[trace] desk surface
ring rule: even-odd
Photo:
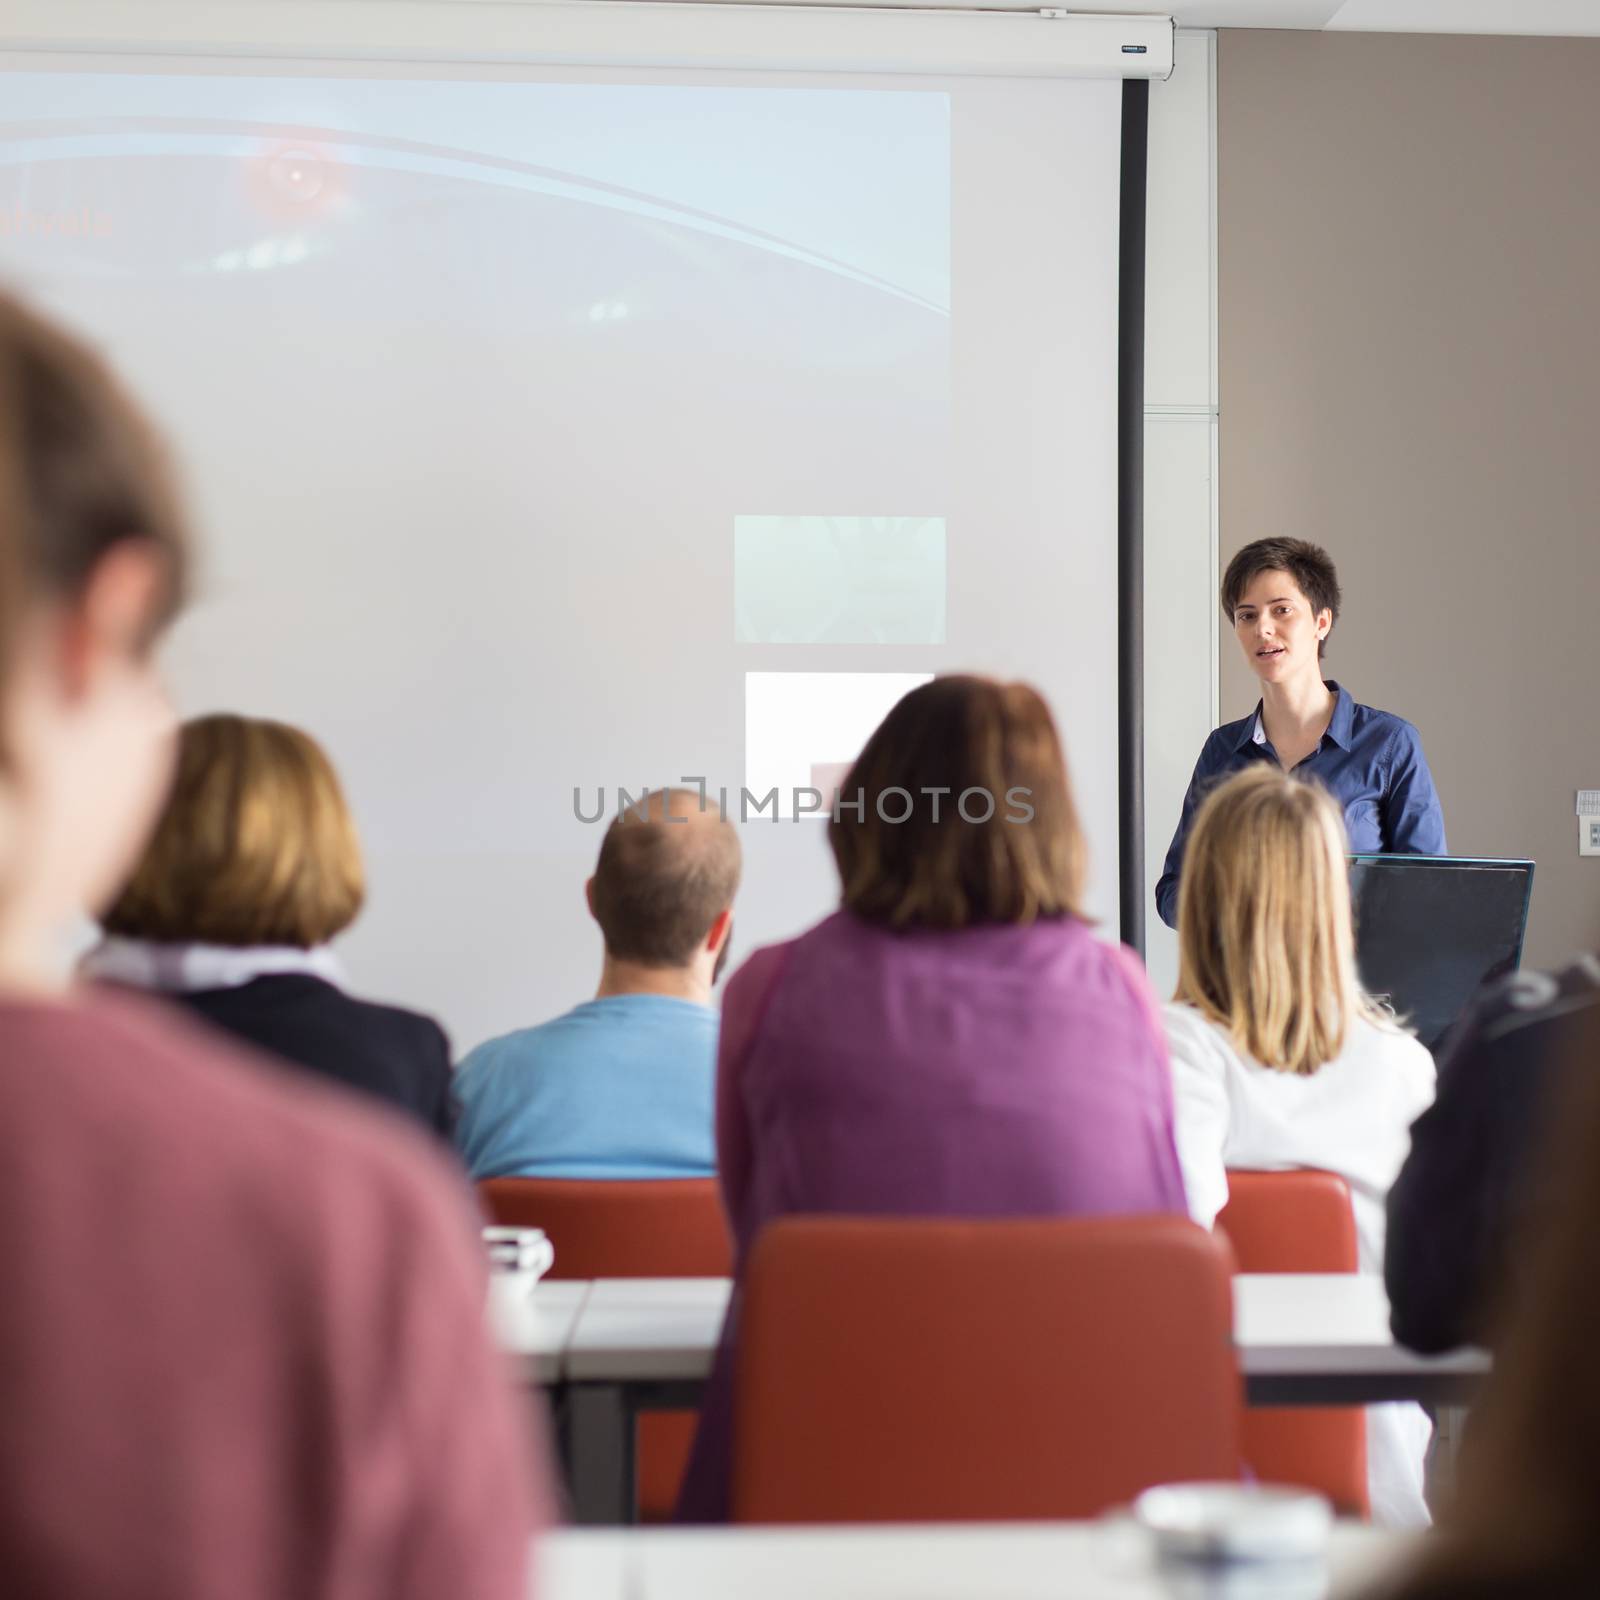
[[[703,1379],[708,1375],[731,1291],[730,1281],[721,1279],[598,1279],[578,1319],[566,1351],[565,1374],[570,1381],[666,1381]]]
[[[1247,1377],[1320,1375],[1409,1378],[1445,1373],[1483,1374],[1490,1358],[1473,1348],[1437,1357],[1420,1357],[1393,1344],[1388,1327],[1388,1308],[1381,1281],[1375,1275],[1343,1275],[1241,1275],[1234,1281],[1235,1336],[1240,1368]],[[541,1367],[539,1381],[550,1381],[552,1344],[566,1327],[560,1373],[573,1382],[701,1381],[708,1373],[731,1288],[725,1279],[615,1279],[597,1281],[571,1310],[571,1293],[585,1286],[568,1283],[541,1284],[536,1295],[542,1323],[548,1301],[555,1312],[534,1338]]]
[[[520,1286],[504,1277],[491,1278],[487,1315],[493,1338],[511,1360],[520,1380],[530,1384],[556,1384],[564,1375],[565,1359],[582,1309],[594,1286],[588,1281],[540,1281],[529,1290],[520,1292]]]
[[[1395,1344],[1389,1329],[1389,1307],[1381,1278],[1374,1274],[1241,1274],[1234,1279],[1234,1333],[1240,1369],[1247,1376],[1331,1373],[1355,1375],[1485,1374],[1490,1364],[1487,1353],[1471,1347],[1435,1357],[1420,1356]]]
[[[1174,1592],[1156,1571],[1139,1532],[1124,1519],[1095,1523],[935,1525],[797,1529],[563,1530],[544,1538],[537,1554],[538,1600],[816,1600],[906,1600],[1062,1600],[1170,1600]],[[1330,1597],[1354,1596],[1404,1560],[1415,1539],[1352,1524],[1335,1528],[1329,1552]],[[1306,1590],[1282,1583],[1235,1592],[1291,1600]],[[1218,1600],[1230,1590],[1210,1588]]]

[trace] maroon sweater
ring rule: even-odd
[[[0,1000],[0,1593],[13,1600],[521,1600],[530,1530],[547,1515],[543,1474],[527,1463],[526,1417],[483,1333],[483,1270],[467,1198],[424,1138],[317,1085],[300,1083],[131,998],[99,995],[72,1004]]]

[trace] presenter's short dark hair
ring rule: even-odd
[[[1231,625],[1243,593],[1262,572],[1279,571],[1287,572],[1309,601],[1314,615],[1325,609],[1331,613],[1333,625],[1338,621],[1342,597],[1336,569],[1326,550],[1310,541],[1285,537],[1259,539],[1241,548],[1228,564],[1221,588],[1221,605]],[[1319,642],[1319,658],[1324,654],[1325,640]]]

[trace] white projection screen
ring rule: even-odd
[[[181,711],[236,710],[300,723],[326,745],[344,778],[368,853],[369,905],[341,948],[355,990],[439,1014],[459,1051],[591,995],[602,951],[582,896],[600,839],[596,802],[699,774],[737,810],[755,717],[763,774],[832,773],[904,686],[945,670],[1026,677],[1047,693],[1062,726],[1094,861],[1090,909],[1115,930],[1117,869],[1117,294],[1121,83],[1114,81],[801,75],[27,54],[0,55],[0,279],[107,350],[177,443],[204,540],[198,597],[166,649]],[[748,819],[735,955],[797,931],[836,903],[824,828],[782,816]]]

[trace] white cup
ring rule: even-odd
[[[489,1226],[482,1229],[483,1239],[489,1255],[491,1272],[495,1277],[514,1276],[522,1279],[525,1287],[529,1288],[553,1266],[555,1257],[553,1244],[543,1230],[532,1228]]]
[[[1134,1502],[1133,1519],[1148,1537],[1167,1592],[1178,1600],[1319,1600],[1327,1592],[1326,1548],[1333,1518],[1329,1501],[1315,1493],[1291,1488],[1225,1482],[1163,1485],[1144,1492]]]

